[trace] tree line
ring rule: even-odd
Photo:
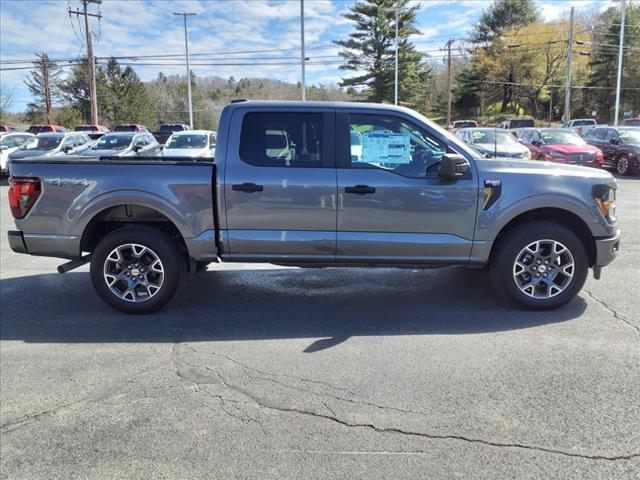
[[[482,13],[478,23],[456,42],[451,61],[453,118],[474,117],[490,122],[504,116],[526,114],[549,121],[559,121],[564,115],[564,87],[567,75],[568,19],[544,22],[533,0],[495,0]],[[308,86],[307,98],[311,100],[364,100],[394,103],[396,12],[398,21],[398,102],[437,120],[445,118],[449,94],[448,73],[443,60],[420,51],[412,40],[418,32],[416,16],[422,5],[408,0],[357,0],[343,16],[354,25],[349,37],[333,40],[340,49],[344,77],[337,86]],[[579,14],[574,23],[572,94],[571,117],[591,117],[594,111],[599,122],[611,122],[613,117],[621,17],[619,8],[611,7],[602,12],[593,11]],[[96,67],[97,97],[100,123],[110,126],[123,122],[142,123],[153,129],[162,123],[188,123],[186,76],[159,74],[153,81],[143,82],[132,68],[112,59]],[[34,123],[48,122],[72,125],[89,122],[90,116],[88,62],[82,59],[65,74],[45,53],[40,53],[26,82],[33,99],[27,106],[24,121]],[[233,98],[296,100],[300,98],[301,85],[263,78],[225,79],[213,76],[198,77],[191,72],[191,80],[195,127],[216,129],[219,112]],[[633,0],[627,7],[622,80],[621,111],[637,114],[640,109],[640,5]],[[4,93],[0,115],[7,103]]]

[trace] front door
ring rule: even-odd
[[[445,153],[462,153],[451,150],[440,136],[422,124],[418,125],[408,116],[384,111],[379,114],[360,113],[354,111],[337,114],[338,162],[338,189],[337,262],[407,263],[466,263],[470,255],[474,233],[478,192],[478,179],[473,167],[465,179],[449,180],[439,178],[438,171],[440,161]],[[348,148],[339,148],[346,143]]]
[[[239,109],[234,112],[231,122],[229,145],[239,145],[239,149],[227,149],[225,164],[224,196],[226,205],[226,235],[228,250],[223,257],[227,260],[246,261],[316,262],[322,263],[335,261],[336,229],[336,182],[333,116],[335,110],[324,108],[297,110],[293,108],[277,110],[267,109],[258,111],[254,108],[249,111]]]

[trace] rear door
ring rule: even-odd
[[[420,124],[406,114],[385,110],[378,112],[339,109],[336,118],[338,195],[337,262],[362,262],[403,264],[433,262],[466,263],[470,255],[475,225],[478,190],[478,178],[472,170],[466,177],[454,181],[441,179],[437,173],[443,155],[447,153],[461,153],[451,149],[441,135]]]
[[[228,248],[225,260],[256,260],[304,262],[335,262],[336,224],[336,182],[334,138],[334,109],[320,107],[286,108],[257,108],[235,110],[232,116],[225,160],[224,195],[226,207],[226,236]]]

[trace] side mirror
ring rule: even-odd
[[[0,151],[3,151],[8,149],[9,147],[6,145],[1,145],[0,147]]]
[[[62,147],[62,151],[66,154],[67,154],[72,150],[72,146],[68,145],[66,145]]]
[[[138,152],[142,149],[142,145],[138,144],[136,144],[135,146],[134,144],[133,150],[134,152]]]
[[[619,143],[619,141],[617,139],[613,138],[614,139],[610,139],[609,141],[611,144],[615,144],[614,145]]]
[[[470,166],[466,158],[458,154],[445,154],[442,158],[440,164],[438,174],[440,178],[454,180],[458,178],[463,177],[469,172]]]

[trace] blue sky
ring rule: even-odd
[[[193,70],[199,76],[267,77],[292,82],[300,80],[299,65],[274,64],[293,62],[299,57],[300,33],[299,0],[104,0],[99,7],[93,5],[91,11],[103,14],[101,22],[92,19],[92,29],[95,34],[95,52],[98,57],[118,56],[184,54],[184,38],[182,18],[171,15],[175,11],[196,12],[197,16],[189,18],[190,51],[193,55]],[[80,8],[79,0],[1,0],[0,5],[0,60],[29,59],[36,52],[46,51],[52,58],[74,58],[85,51],[79,19],[68,17],[67,7]],[[305,33],[308,58],[307,83],[335,84],[345,73],[339,70],[338,48],[330,42],[334,39],[346,37],[352,30],[351,23],[342,17],[354,0],[305,0]],[[439,50],[448,38],[463,39],[491,0],[422,0],[417,23],[421,33],[414,38],[416,47],[440,59]],[[567,17],[571,5],[578,11],[596,8],[603,9],[611,4],[611,0],[535,0],[544,18],[550,20]],[[23,111],[30,96],[24,85],[28,70],[0,71],[0,86],[3,92],[12,93],[11,111]],[[143,80],[155,78],[160,70],[169,74],[183,74],[185,67],[181,65],[133,66]],[[224,63],[246,64],[223,66],[197,63]],[[157,63],[161,60],[144,60],[148,63]],[[257,65],[258,61],[272,64]],[[206,57],[198,54],[213,53]]]

